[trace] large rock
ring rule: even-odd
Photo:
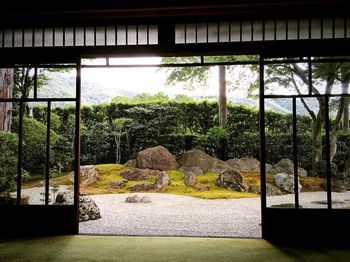
[[[203,172],[210,171],[219,172],[223,170],[233,169],[228,165],[228,164],[221,160],[211,156],[207,154],[201,150],[197,149],[193,149],[188,151],[187,151],[180,155],[178,159],[178,162],[181,168],[196,167],[197,167],[201,168]]]
[[[158,176],[156,181],[154,185],[154,188],[157,190],[162,190],[169,184],[170,180],[170,176],[165,172],[161,172],[159,176]]]
[[[275,175],[274,176],[274,180],[277,187],[289,193],[294,193],[294,175],[292,175],[284,173],[279,173]],[[300,192],[302,186],[301,185],[298,178],[298,191]]]
[[[184,182],[186,186],[194,186],[196,182],[196,175],[194,173],[190,172],[189,172],[185,174],[184,178]]]
[[[155,146],[157,147],[148,148],[138,153],[137,156],[136,163],[137,161],[137,167],[145,169],[146,168],[158,170],[162,170],[160,171],[167,170],[176,169],[179,167],[177,162],[174,157],[165,147],[161,146]]]
[[[107,188],[112,189],[119,189],[123,188],[128,181],[126,180],[114,180],[112,181],[108,184]]]
[[[197,176],[203,175],[203,170],[199,167],[181,167],[180,170],[181,171],[186,174],[189,173],[193,173]]]
[[[134,168],[132,169],[120,172],[119,174],[124,178],[128,180],[135,181],[146,180],[150,178],[150,177],[147,173],[147,172],[141,169],[137,168]]]
[[[100,211],[98,207],[94,201],[93,202],[92,198],[84,194],[80,194],[79,201],[79,222],[91,220],[95,220],[101,218]],[[73,205],[74,203],[74,195],[72,191],[65,191],[63,192],[59,192],[56,197],[55,204],[62,205]]]
[[[236,158],[227,160],[226,163],[232,167],[234,169],[236,169],[240,171],[241,172],[260,172],[260,164],[259,160],[256,159],[251,157],[246,157],[242,158]]]
[[[277,171],[279,173],[294,174],[294,163],[290,159],[284,158],[280,160],[274,167]],[[300,167],[298,167],[298,176],[307,176],[307,171],[304,169]]]
[[[87,186],[97,181],[98,175],[98,174],[93,165],[86,165],[84,166],[80,166],[80,186],[83,187]],[[74,183],[74,171],[73,174],[69,177],[70,181]]]
[[[150,198],[151,197],[145,196],[141,197],[137,195],[133,195],[135,196],[128,196],[125,201],[127,203],[150,203],[152,202]]]
[[[154,183],[144,183],[140,184],[137,184],[133,186],[132,186],[129,188],[131,192],[141,192],[153,190],[155,189]]]
[[[217,180],[218,185],[235,191],[244,192],[248,190],[248,187],[243,177],[239,171],[234,169],[229,169],[231,170],[227,170],[220,172],[220,173]]]

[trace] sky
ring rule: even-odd
[[[218,96],[218,75],[217,68],[213,66],[211,76],[209,79],[207,87],[201,87],[191,91],[185,90],[181,84],[174,86],[168,86],[165,84],[167,76],[166,70],[155,67],[142,67],[140,68],[83,68],[82,73],[82,79],[97,82],[106,86],[110,86],[112,85],[117,89],[127,89],[134,92],[141,93],[145,92],[153,94],[160,92],[164,92],[170,96],[178,94],[185,94],[191,96]],[[154,57],[150,58],[142,58],[120,59],[111,59],[110,64],[120,65],[141,64],[143,65],[148,64],[160,64],[162,58],[158,57]],[[84,64],[95,65],[104,64],[106,60],[102,59],[101,60],[87,61],[81,62]],[[237,92],[231,96],[241,96],[241,94]]]

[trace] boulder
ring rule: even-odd
[[[158,176],[156,181],[154,185],[154,188],[157,190],[162,190],[168,185],[170,180],[170,176],[165,172],[161,172],[159,176]]]
[[[259,160],[256,159],[251,157],[246,157],[242,158],[236,158],[227,160],[226,163],[232,167],[234,169],[236,169],[240,171],[241,172],[260,172],[260,164]]]
[[[278,171],[272,166],[274,165],[268,164],[265,165],[266,174],[272,174],[274,175],[278,173]]]
[[[244,192],[248,190],[248,187],[243,177],[239,171],[234,169],[230,169],[230,170],[221,171],[217,179],[217,182],[220,187],[224,187],[235,191]]]
[[[98,174],[93,165],[86,165],[84,166],[80,166],[80,186],[83,187],[87,186],[97,181],[98,175]],[[74,171],[73,173],[69,178],[72,183],[74,183]]]
[[[114,189],[119,189],[123,188],[128,181],[129,180],[114,180],[112,181],[108,184],[107,188]]]
[[[285,173],[279,173],[275,175],[274,176],[274,180],[277,187],[289,193],[294,193],[294,175],[290,175]],[[298,191],[300,192],[302,186],[301,185],[299,179],[298,181]]]
[[[136,159],[130,159],[132,160],[128,160],[124,165],[131,168],[135,168],[137,164],[137,163]]]
[[[270,184],[266,184],[266,195],[269,196],[276,196],[283,195],[283,192],[276,186]]]
[[[199,167],[181,167],[180,170],[181,171],[186,174],[187,173],[194,173],[196,176],[203,175],[203,170]]]
[[[194,186],[196,182],[196,175],[194,173],[190,172],[186,173],[184,177],[184,181],[186,186]]]
[[[144,183],[140,184],[137,184],[133,186],[132,186],[129,188],[131,192],[140,192],[154,190],[155,188],[153,183]]]
[[[223,170],[232,169],[228,164],[221,160],[211,156],[207,154],[201,150],[197,149],[193,149],[183,153],[183,154],[179,156],[178,161],[179,164],[181,168],[198,167],[204,172],[209,171],[219,172]]]
[[[150,177],[147,173],[147,172],[141,169],[137,168],[134,168],[132,169],[120,172],[119,174],[124,178],[128,180],[135,181],[146,180],[150,178]]]
[[[294,164],[290,159],[284,158],[280,160],[274,167],[277,171],[279,173],[294,174]],[[300,167],[298,167],[298,176],[307,176],[307,171],[304,169]]]
[[[128,196],[125,201],[127,203],[150,203],[152,202],[150,197],[146,196],[141,197],[137,195],[133,195],[135,196]]]
[[[94,201],[93,202],[92,198],[84,194],[80,194],[79,201],[79,222],[91,220],[95,220],[101,218],[100,211],[98,207]],[[74,203],[74,195],[72,191],[65,191],[63,192],[59,192],[56,197],[55,204],[62,205],[73,205]]]
[[[136,162],[137,162],[136,166],[143,169],[150,168],[148,169],[162,170],[160,171],[167,170],[176,169],[179,167],[174,157],[165,147],[161,146],[155,146],[157,147],[148,148],[138,153],[137,156]]]

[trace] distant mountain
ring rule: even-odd
[[[81,88],[81,100],[82,104],[87,104],[91,105],[94,104],[109,103],[113,97],[118,96],[134,97],[137,93],[124,89],[116,89],[115,87],[103,85],[97,82],[94,82],[82,79]],[[49,78],[50,78],[47,84],[38,90],[38,97],[47,98],[74,98],[76,94],[75,86],[76,82],[76,77],[72,74],[65,74],[53,72],[54,73],[48,73]],[[64,102],[60,103],[55,103],[55,106],[60,106],[64,104]]]
[[[82,96],[81,99],[83,104],[89,104],[89,105],[105,103],[109,103],[114,96],[124,96],[130,98],[134,97],[138,93],[125,89],[116,88],[111,85],[104,85],[98,82],[95,82],[82,79],[82,88],[81,92]],[[65,74],[53,72],[48,74],[50,81],[38,91],[38,97],[47,98],[45,97],[75,98],[75,87],[76,79],[74,74],[65,73]],[[292,113],[292,99],[265,99],[265,109],[276,111],[282,113]],[[259,101],[251,99],[235,99],[231,97],[228,97],[228,101],[232,102],[233,105],[244,105],[250,107],[259,107]],[[303,115],[308,115],[308,113],[302,104],[300,100],[297,100],[297,113]],[[318,103],[316,99],[308,99],[307,102],[310,108],[316,112],[318,111]],[[64,105],[64,102],[56,103],[52,106],[60,106]],[[200,97],[192,97],[196,100],[200,100]]]

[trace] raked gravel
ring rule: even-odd
[[[192,197],[168,194],[156,193],[137,193],[138,196],[149,196],[153,203],[126,203],[124,199],[135,194],[115,194],[95,195],[91,196],[99,208],[101,213],[101,219],[82,222],[80,224],[80,234],[115,235],[161,236],[230,237],[261,238],[261,202],[260,198],[225,199],[207,200]],[[327,197],[325,192],[300,193],[300,204],[305,208],[327,208],[326,201]],[[333,208],[350,208],[350,191],[342,193],[336,193],[332,192]],[[268,206],[294,202],[294,194],[286,194],[288,195],[268,197],[267,202]],[[24,189],[23,194],[30,195],[30,204],[37,204],[32,201],[38,201],[38,194],[43,190],[39,188],[32,189]],[[68,189],[65,187],[61,187],[60,191]]]

